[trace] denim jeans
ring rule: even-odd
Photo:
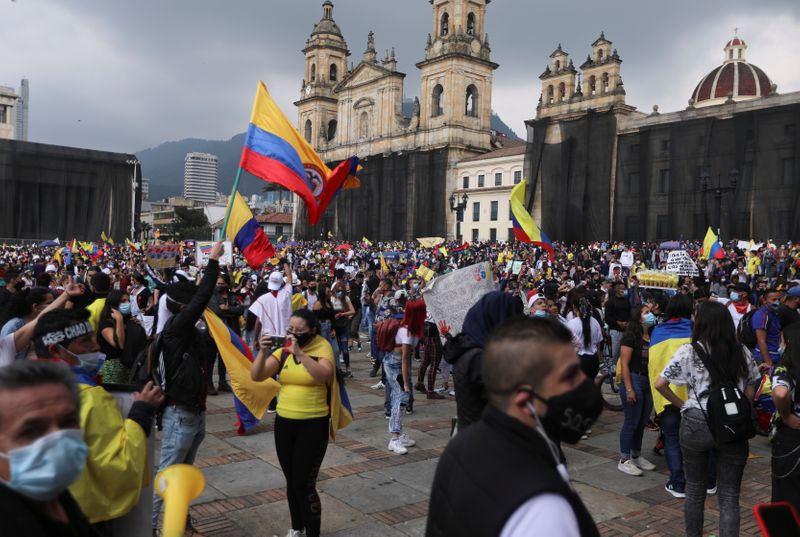
[[[609,332],[611,340],[611,345],[612,359],[615,365],[619,357],[621,344],[623,333],[622,331],[611,329]]]
[[[370,346],[370,354],[372,358],[378,360],[379,358],[379,351],[377,346],[377,342],[375,324],[375,310],[371,307],[367,309],[367,314],[366,316],[367,320],[367,324]],[[378,361],[377,363],[380,365]]]
[[[162,442],[158,467],[154,469],[155,475],[162,469],[174,464],[193,464],[200,446],[205,436],[206,411],[195,411],[173,405],[169,405],[164,409],[162,417]],[[158,494],[154,493],[153,511],[152,515],[153,527],[156,528],[163,501]]]
[[[664,456],[670,472],[669,484],[673,485],[676,490],[683,492],[685,488],[685,479],[683,467],[683,460],[680,447],[679,434],[681,419],[680,410],[672,405],[668,405],[660,415],[660,424],[664,438]]]
[[[349,337],[349,327],[346,328],[338,329],[336,330],[335,339],[341,356],[342,356],[346,369],[350,370]],[[337,360],[337,368],[339,365],[338,358]]]
[[[636,397],[636,404],[630,405],[627,401],[627,391],[624,384],[620,384],[620,395],[623,403],[624,421],[620,434],[620,451],[621,459],[638,458],[641,454],[641,450],[644,431],[653,407],[652,395],[648,376],[631,372],[631,384]]]
[[[401,374],[401,354],[393,352],[384,354],[383,363],[383,367],[386,373],[386,386],[385,391],[390,402],[390,409],[389,432],[394,434],[398,434],[402,432],[402,413],[401,404],[407,402],[407,395],[399,383],[398,378]]]
[[[333,350],[334,356],[335,365],[338,370],[340,364],[339,349],[336,338],[333,334],[333,330],[330,321],[320,321],[320,335],[326,339],[330,344]]]
[[[739,536],[740,518],[739,497],[743,473],[749,450],[748,441],[718,444],[714,441],[703,413],[697,409],[689,409],[683,415],[680,427],[680,442],[683,455],[686,478],[686,497],[684,507],[686,533],[687,537],[699,537],[703,535],[703,520],[708,477],[709,455],[713,453],[716,457],[718,473],[717,478],[720,518],[720,537]]]

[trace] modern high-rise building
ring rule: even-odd
[[[0,139],[15,139],[15,108],[18,97],[15,93],[13,88],[4,86],[0,86]]]
[[[142,177],[141,184],[141,190],[142,200],[148,200],[149,198],[149,189],[150,181],[149,177]]]
[[[211,203],[216,201],[217,182],[218,174],[218,157],[212,154],[192,152],[186,155],[185,161],[184,184],[184,198]]]
[[[28,120],[29,98],[29,80],[24,78],[21,81],[19,93],[16,108],[16,140],[28,141]]]

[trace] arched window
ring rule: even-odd
[[[603,50],[601,49],[599,49],[597,53],[597,60],[598,62],[602,62],[603,60]]]
[[[554,100],[554,89],[552,85],[549,85],[547,91],[547,100],[548,104],[552,104]]]
[[[312,138],[312,123],[310,119],[309,119],[305,121],[304,136],[306,140],[306,141],[310,143]]]
[[[742,59],[742,49],[739,49],[738,52],[738,59]]]
[[[431,100],[431,117],[435,117],[443,114],[443,88],[439,83],[434,88],[432,93]]]
[[[467,35],[472,36],[475,34],[475,16],[472,12],[468,14],[467,23]]]
[[[596,78],[593,74],[589,79],[589,92],[591,96],[592,96],[596,95]]]
[[[556,71],[560,70],[561,64],[560,65],[560,60],[555,60],[555,71]]]
[[[328,126],[327,138],[328,140],[329,141],[333,140],[336,134],[338,124],[337,120],[334,119],[329,121]]]
[[[449,15],[446,11],[441,17],[440,30],[440,36],[444,37],[449,34]]]
[[[369,137],[369,114],[365,111],[360,114],[359,127],[359,139],[364,140]]]
[[[311,65],[310,76],[310,81],[315,81],[316,77],[316,65],[314,64]]]
[[[603,73],[602,77],[603,93],[607,93],[609,89],[609,77],[608,73]]]
[[[338,73],[338,69],[335,63],[330,65],[329,74],[329,80],[332,81],[337,81]]]
[[[561,102],[565,100],[565,92],[566,94],[565,88],[565,84],[566,83],[562,82],[559,85],[559,95],[558,99],[560,103]]]
[[[465,111],[465,115],[473,117],[478,117],[478,92],[477,88],[473,85],[469,85],[466,90]]]
[[[730,49],[729,52],[729,59],[733,59],[733,55],[734,53],[733,49]]]

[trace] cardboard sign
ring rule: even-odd
[[[157,243],[148,245],[145,252],[148,265],[156,270],[170,268],[177,266],[178,262],[178,257],[180,254],[178,244],[167,242],[165,243]]]
[[[423,296],[428,311],[436,323],[443,320],[450,326],[452,334],[457,334],[461,331],[463,322],[467,312],[483,295],[499,288],[494,279],[490,262],[484,262],[463,268],[435,278],[428,286]]]
[[[670,252],[667,261],[666,270],[683,276],[699,276],[699,271],[695,263],[687,252],[683,250],[675,250]]]
[[[208,263],[209,255],[215,242],[209,241],[196,241],[196,266],[201,267],[205,267]],[[222,255],[219,260],[219,265],[233,265],[233,256],[232,243],[229,241],[224,241],[224,250]]]
[[[634,257],[632,251],[623,251],[620,257],[620,262],[623,267],[629,268],[633,266],[634,261]]]

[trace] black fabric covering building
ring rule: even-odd
[[[324,237],[331,231],[338,239],[359,240],[363,237],[378,241],[399,240],[412,240],[417,237],[428,236],[446,236],[446,179],[449,149],[433,150],[370,156],[361,160],[363,170],[358,174],[362,185],[359,189],[341,191],[315,227],[309,227],[305,208],[303,204],[297,218],[296,237],[306,239]]]
[[[591,110],[578,119],[561,122],[562,142],[555,144],[545,144],[545,131],[551,120],[528,121],[528,144],[525,163],[526,177],[530,178],[527,191],[530,209],[530,198],[537,189],[537,180],[541,180],[542,228],[551,239],[570,242],[577,241],[607,239],[610,232],[610,184],[608,179],[611,175],[612,153],[617,122],[613,112],[598,113]]]
[[[745,111],[725,116],[707,117],[642,126],[635,132],[620,135],[617,162],[613,231],[615,240],[696,239],[703,237],[709,225],[721,230],[722,239],[743,238],[786,240],[800,238],[800,139],[797,134],[800,123],[800,103]],[[735,184],[735,189],[718,195],[713,190],[716,186],[731,187]],[[717,203],[719,203],[720,222],[716,222]]]
[[[26,239],[78,238],[82,240],[98,240],[103,230],[118,241],[130,236],[132,212],[136,212],[137,228],[141,201],[140,186],[133,192],[132,183],[133,166],[125,162],[136,157],[131,155],[32,143],[13,140],[0,140],[0,237]],[[141,185],[140,167],[136,166],[136,185]]]

